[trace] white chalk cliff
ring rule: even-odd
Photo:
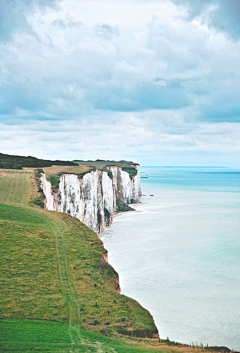
[[[140,180],[140,166],[133,164],[138,173],[133,177],[119,167],[115,166],[110,166],[106,168],[112,173],[112,179],[109,177],[108,172],[99,170],[92,171],[82,176],[71,174],[62,174],[60,177],[59,189],[53,189],[51,184],[46,178],[44,173],[41,177],[41,184],[45,197],[45,206],[47,210],[67,213],[77,218],[93,230],[98,233],[107,225],[112,224],[113,214],[117,209],[117,199],[118,199],[128,204],[134,202],[138,202],[141,195]]]

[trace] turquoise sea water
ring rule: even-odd
[[[102,233],[103,244],[109,252],[109,261],[119,274],[122,293],[139,301],[153,316],[161,337],[180,342],[227,346],[240,351],[240,170],[200,168],[183,168],[141,167],[142,176],[148,175],[148,179],[141,179],[142,191],[144,195],[140,200],[146,204],[139,204],[134,206],[138,212],[130,213],[115,218],[113,224]]]

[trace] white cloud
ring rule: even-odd
[[[49,121],[34,122],[18,125],[10,125],[0,124],[1,151],[7,153],[16,153],[26,155],[32,154],[39,157],[65,159],[95,159],[99,158],[136,160],[142,164],[146,165],[159,163],[164,164],[166,155],[172,155],[169,164],[177,165],[184,162],[188,165],[193,162],[193,158],[201,164],[208,164],[210,160],[213,165],[226,162],[223,157],[228,154],[228,165],[237,165],[236,157],[240,151],[240,144],[239,140],[240,128],[239,124],[227,123],[209,123],[195,122],[190,124],[177,117],[174,111],[166,111],[159,116],[155,110],[141,113],[118,113],[113,120],[109,114],[103,122],[98,116],[87,117],[80,124],[73,120],[58,122],[57,126]],[[185,160],[189,154],[192,159]],[[218,158],[212,158],[218,154]],[[199,153],[201,157],[196,158]]]
[[[0,45],[0,87],[1,93],[0,106],[4,152],[29,154],[29,147],[38,156],[58,158],[100,158],[99,153],[106,158],[142,158],[147,161],[146,155],[150,150],[152,161],[162,154],[173,153],[226,153],[239,153],[239,137],[240,105],[238,93],[240,89],[240,42],[232,40],[194,16],[194,20],[184,19],[185,9],[167,1],[66,0],[59,3],[57,8],[43,8],[33,7],[24,14],[28,21]]]

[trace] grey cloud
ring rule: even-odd
[[[35,37],[30,35],[7,45],[2,49],[1,70],[0,80],[5,80],[0,87],[1,96],[0,107],[2,114],[11,114],[17,117],[17,111],[26,111],[26,119],[52,119],[56,117],[63,119],[83,116],[86,111],[91,112],[95,110],[118,112],[125,112],[172,109],[179,110],[185,107],[194,107],[195,113],[190,118],[212,121],[237,121],[240,105],[237,93],[240,88],[240,80],[232,80],[239,65],[240,48],[238,44],[223,38],[213,38],[209,42],[208,33],[190,22],[176,21],[174,26],[170,23],[164,23],[155,16],[147,25],[141,28],[144,40],[137,40],[130,35],[124,37],[124,30],[120,30],[116,37],[116,27],[100,22],[90,28],[84,25],[67,27],[69,23],[74,22],[73,17],[61,14],[59,19],[65,27],[61,28],[61,23],[39,24],[36,19],[35,29],[41,38],[40,43]],[[110,41],[102,40],[96,32],[96,28],[114,35]],[[23,119],[21,113],[18,119]],[[230,110],[234,107],[234,113]],[[46,39],[45,33],[50,40]]]
[[[70,29],[75,27],[79,27],[82,26],[82,22],[75,19],[69,15],[67,14],[64,18],[55,20],[51,23],[55,26],[58,26],[63,28],[64,29],[68,28]]]
[[[239,43],[212,31],[211,38],[208,31],[192,21],[187,21],[177,16],[165,21],[161,16],[146,17],[146,24],[131,23],[130,30],[123,10],[116,27],[113,22],[96,17],[88,23],[79,11],[75,18],[73,13],[63,12],[62,7],[59,12],[50,13],[42,11],[40,16],[32,16],[33,29],[40,40],[27,29],[24,16],[22,20],[22,33],[0,47],[1,52],[0,93],[1,122],[6,124],[0,128],[1,150],[10,153],[29,154],[29,145],[35,155],[40,157],[59,158],[91,158],[134,159],[142,163],[149,163],[149,155],[168,160],[169,153],[175,155],[178,164],[178,154],[191,155],[193,162],[197,152],[202,154],[202,160],[209,156],[209,150],[213,150],[213,156],[226,150],[236,155],[239,151],[239,128],[240,106],[238,93],[240,89],[239,65],[240,51]],[[196,1],[195,12],[191,14],[192,18],[206,10],[200,3]],[[13,24],[13,31],[17,30],[17,25]],[[26,0],[18,3],[27,5]],[[211,2],[205,0],[206,7]]]
[[[177,5],[184,5],[188,7],[188,15],[191,19],[192,18],[198,15],[205,9],[214,2],[215,4],[215,0],[173,0],[171,1]]]
[[[214,26],[215,28],[225,32],[229,34],[236,39],[240,37],[240,2],[237,0],[172,0],[175,4],[179,5],[186,5],[188,9],[188,15],[190,19],[194,18],[200,15],[203,22],[207,22],[209,26]],[[206,13],[207,10],[210,10],[210,12]]]
[[[96,35],[100,36],[101,37],[105,37],[103,38],[109,39],[116,35],[118,35],[118,29],[116,25],[114,26],[111,25],[107,23],[103,23],[101,22],[95,25],[95,29]]]
[[[158,85],[151,83],[148,84],[140,83],[124,90],[120,87],[106,87],[104,91],[98,92],[97,96],[94,99],[94,106],[98,109],[104,109],[116,111],[138,111],[152,109],[179,109],[188,106],[190,102],[184,90],[179,81],[170,81],[166,86]]]
[[[23,12],[23,3],[12,0],[0,0],[0,31],[1,35],[0,36],[0,40],[2,41],[10,39],[11,35],[15,31],[19,28],[28,27],[28,24],[24,13]]]
[[[55,130],[51,122],[32,122],[22,125],[5,125],[0,122],[0,149],[6,153],[16,153],[29,155],[29,145],[33,154],[40,157],[47,156],[51,157],[73,159],[79,158],[84,159],[93,159],[102,158],[135,160],[142,164],[155,163],[166,159],[167,165],[171,163],[178,165],[182,163],[186,165],[196,162],[200,154],[203,164],[221,164],[221,156],[226,155],[226,165],[237,162],[240,150],[239,139],[240,128],[238,124],[221,123],[215,124],[198,122],[196,123],[183,121],[174,111],[163,112],[149,111],[138,113],[105,113],[94,117],[88,116],[80,122],[72,121],[58,121],[54,123]],[[101,119],[107,114],[107,119]],[[186,160],[188,164],[182,161]]]
[[[0,41],[6,41],[10,39],[14,33],[24,30],[31,32],[31,28],[28,23],[27,19],[27,15],[36,8],[43,9],[49,7],[54,7],[56,8],[60,0],[41,0],[41,2],[36,0],[0,0]]]
[[[206,121],[219,122],[229,121],[231,122],[240,123],[240,106],[232,107],[234,106],[228,106],[230,107],[226,107],[220,108],[222,107],[217,107],[206,110],[203,117],[201,117],[203,121],[205,119]]]

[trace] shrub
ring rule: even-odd
[[[104,215],[106,224],[109,225],[111,217],[110,213],[104,206]]]
[[[44,208],[44,202],[40,199],[36,199],[32,201],[32,204],[39,206],[42,208]]]
[[[137,175],[137,171],[134,167],[128,166],[130,167],[122,167],[122,170],[126,172],[131,176],[129,177]]]
[[[124,317],[122,317],[118,319],[117,322],[125,322],[126,320],[126,318]]]
[[[42,169],[38,169],[34,171],[34,174],[38,191],[39,196],[35,199],[30,202],[30,204],[38,206],[42,208],[44,208],[44,204],[43,199],[45,196],[41,187],[41,182],[40,178],[43,172],[43,170]]]
[[[101,224],[102,218],[102,216],[100,212],[99,211],[98,209],[97,216],[98,224]]]
[[[123,212],[134,211],[134,209],[129,206],[124,202],[118,199],[116,201],[117,207],[117,211],[118,213]]]
[[[97,267],[100,271],[100,272],[105,274],[106,273],[109,277],[113,277],[117,278],[118,276],[118,274],[113,268],[110,264],[104,261],[103,261],[97,265]]]
[[[50,177],[50,181],[53,188],[58,188],[59,186],[60,181],[58,176],[57,175],[53,175],[51,176]]]
[[[113,179],[113,175],[111,171],[108,171],[108,174],[109,178]]]

